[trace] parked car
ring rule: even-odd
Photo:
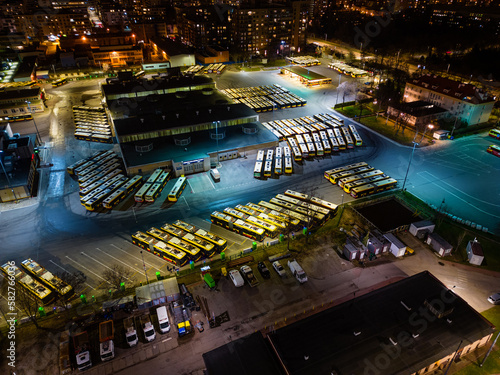
[[[496,293],[488,297],[488,301],[493,304],[495,305],[500,304],[500,293]]]
[[[270,278],[270,273],[264,262],[259,262],[258,265],[258,269],[261,275],[266,279]]]
[[[281,278],[282,277],[286,276],[286,272],[282,265],[281,265],[279,261],[276,261],[272,263],[272,265],[274,269],[278,274]]]
[[[240,269],[241,272],[243,276],[251,287],[254,287],[258,285],[259,283],[252,271],[251,267],[247,265],[243,265]]]
[[[244,285],[244,280],[239,271],[235,269],[229,271],[229,276],[230,278],[233,282],[236,287],[240,287]]]

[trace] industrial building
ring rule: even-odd
[[[256,340],[249,336],[211,351],[203,355],[208,375],[244,374],[257,373],[264,374],[279,373],[295,375],[340,374],[369,374],[420,375],[434,373],[438,370],[444,371],[451,363],[480,347],[485,346],[492,337],[495,327],[430,273],[425,271],[323,311],[274,331],[267,335],[266,340]],[[248,372],[256,366],[245,360],[245,353],[259,353],[259,372]],[[266,353],[267,348],[271,348],[273,354],[270,358]],[[281,371],[275,371],[276,365]],[[223,355],[231,352],[230,356]]]

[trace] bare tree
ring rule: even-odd
[[[110,268],[105,270],[102,275],[103,279],[108,283],[104,285],[106,289],[109,287],[118,291],[120,290],[121,284],[126,282],[132,276],[132,272],[129,269],[117,264],[110,266]]]
[[[35,326],[38,329],[42,328],[39,324],[38,317],[37,315],[42,304],[41,301],[25,288],[19,284],[16,284],[16,295],[17,305],[20,310],[25,313]]]
[[[67,312],[72,306],[68,303],[82,287],[86,280],[86,276],[82,272],[78,271],[73,273],[65,272],[58,275],[59,278],[70,287],[71,287],[71,291],[64,294],[59,294],[57,301],[62,303],[63,309]]]

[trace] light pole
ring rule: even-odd
[[[216,161],[216,165],[218,166],[219,161],[218,148],[219,150],[218,143],[218,124],[220,124],[220,121],[216,121],[216,140],[217,148]]]
[[[339,83],[337,89],[337,95],[336,104],[338,104],[338,100],[339,90],[341,82],[341,74],[340,72],[338,73],[339,77]]]
[[[30,114],[32,114],[32,117],[34,125],[36,130],[37,138],[37,143],[40,144],[41,144],[41,137],[38,130],[34,117],[32,113],[31,108],[30,106],[31,102],[26,100],[25,102],[27,103]]]
[[[143,255],[143,251],[142,250],[140,251],[141,255],[143,264],[143,267],[147,283],[148,285],[149,283],[148,278],[146,270],[146,268]]]
[[[405,176],[403,185],[402,190],[403,191],[405,190],[405,186],[407,179],[408,174],[411,164],[414,152],[417,145],[419,145],[420,144],[414,141],[413,142],[412,141],[413,145],[412,153],[411,153],[407,169],[406,174]]]
[[[420,141],[420,143],[424,140],[426,132],[427,132],[427,128],[428,129],[432,130],[434,126],[435,125],[429,124],[425,129],[422,137]]]

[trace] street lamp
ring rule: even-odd
[[[411,164],[413,157],[414,152],[417,145],[420,143],[413,141],[413,146],[412,153],[411,153],[407,169],[406,174],[405,176],[403,185],[402,190],[403,191],[405,190],[405,186],[407,179],[408,174]]]
[[[31,102],[26,100],[25,102],[27,103],[29,112],[32,114],[32,117],[34,125],[36,130],[37,138],[37,143],[40,144],[41,144],[41,137],[38,130],[34,117],[32,113],[31,107],[30,106]]]
[[[424,140],[425,136],[426,133],[428,129],[431,130],[434,128],[434,125],[430,124],[424,129],[424,131],[423,135],[420,141],[421,143]]]
[[[338,100],[339,90],[341,82],[341,74],[340,72],[338,73],[339,77],[339,83],[337,89],[337,95],[336,104],[338,104]]]
[[[140,251],[141,255],[143,264],[143,267],[147,283],[148,285],[149,283],[148,278],[146,270],[146,268],[143,255],[143,251],[142,250]]]

